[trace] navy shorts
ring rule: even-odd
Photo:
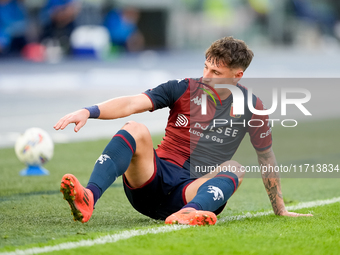
[[[138,188],[131,188],[124,174],[123,176],[124,188],[127,197],[132,206],[139,212],[151,218],[159,220],[165,220],[168,216],[177,211],[187,204],[185,197],[185,191],[188,185],[197,178],[190,178],[190,171],[185,169],[174,164],[159,158],[154,151],[154,174],[145,184]],[[225,206],[225,204],[215,212],[217,214],[221,212]]]

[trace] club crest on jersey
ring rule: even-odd
[[[224,197],[223,192],[217,187],[211,185],[209,186],[208,187],[208,191],[206,192],[214,194],[214,195],[213,199],[214,201],[222,199],[223,201]]]
[[[175,123],[176,126],[179,127],[185,127],[187,126],[189,122],[187,118],[184,114],[178,114],[177,119]]]
[[[233,103],[231,103],[230,112],[230,116],[234,118],[239,118],[242,116],[240,115],[235,115],[233,112]]]

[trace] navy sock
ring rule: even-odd
[[[94,203],[98,202],[97,201],[108,187],[120,176],[126,171],[131,161],[133,155],[136,149],[136,144],[134,138],[125,130],[121,130],[117,132],[117,133],[108,144],[101,155],[96,162],[92,173],[88,183],[87,188],[91,190],[94,196]]]
[[[88,184],[86,188],[92,191],[94,200],[94,205],[100,197],[101,196],[101,192],[99,188],[96,186],[92,184]]]
[[[186,205],[183,208],[191,207],[197,210],[202,210],[214,212],[228,201],[228,200],[235,191],[238,185],[238,177],[234,174],[230,172],[222,172],[217,175],[213,178],[207,181],[201,185],[197,192],[197,195]]]

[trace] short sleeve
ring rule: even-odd
[[[152,89],[150,89],[144,92],[144,94],[148,96],[151,101],[153,105],[153,107],[152,111],[166,107],[171,107],[184,93],[187,90],[189,82],[185,79],[186,80],[172,80],[162,84]]]

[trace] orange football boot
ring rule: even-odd
[[[83,223],[87,222],[90,219],[93,212],[94,204],[94,200],[92,192],[88,189],[84,188],[79,182],[75,176],[71,174],[65,174],[61,181],[61,186],[60,190],[63,194],[65,200],[69,203],[72,213],[74,217],[74,221],[79,221]]]
[[[198,210],[191,208],[187,207],[189,208],[184,208],[174,213],[166,218],[165,223],[166,224],[175,224],[194,225],[213,225],[216,223],[217,219],[216,215],[212,212],[208,211]]]

